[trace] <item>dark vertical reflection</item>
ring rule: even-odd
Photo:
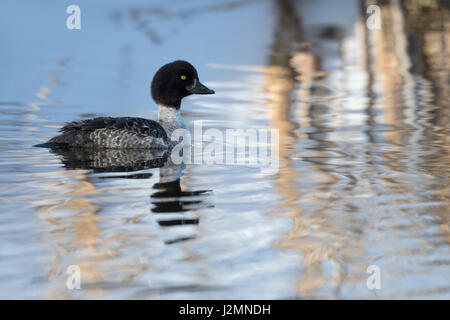
[[[199,224],[200,220],[195,214],[196,211],[203,208],[212,207],[209,203],[205,202],[205,197],[209,192],[209,190],[199,190],[191,191],[181,185],[181,176],[185,166],[184,164],[178,165],[173,163],[169,157],[165,163],[160,167],[159,178],[159,182],[153,185],[154,192],[151,194],[152,206],[151,211],[157,215],[158,224],[162,227],[170,227],[188,225],[195,225]],[[165,241],[166,245],[192,239],[196,236],[187,236],[183,235]]]
[[[179,213],[188,212],[202,208],[211,207],[211,205],[207,204],[201,196],[209,192],[208,190],[183,191],[180,182],[179,178],[172,181],[156,183],[153,187],[156,191],[151,195],[153,207],[151,211],[162,216],[158,220],[158,224],[163,227],[183,225],[196,225],[200,222],[198,218],[189,218],[184,216],[175,218],[164,218],[164,214],[169,213]],[[172,239],[168,242],[174,242]]]

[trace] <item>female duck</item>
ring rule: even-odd
[[[174,130],[181,128],[188,129],[180,115],[181,98],[194,94],[214,94],[214,91],[209,89],[200,82],[196,69],[189,62],[179,60],[165,65],[159,69],[152,80],[151,89],[151,94],[159,109],[157,121],[140,118],[128,117],[99,117],[91,119],[71,122],[61,128],[62,134],[51,139],[47,143],[37,146],[52,147],[80,147],[85,148],[136,149],[142,148],[149,149],[158,149],[169,148],[175,144],[170,138]]]

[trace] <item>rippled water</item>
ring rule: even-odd
[[[395,2],[381,6],[382,26],[378,31],[366,28],[365,1],[282,1],[177,1],[173,3],[135,1],[77,2],[82,11],[82,30],[66,30],[65,4],[9,1],[1,3],[0,90],[0,298],[52,298],[249,299],[334,298],[450,298],[450,219],[449,30],[449,9],[429,2],[422,8],[417,1]],[[207,128],[275,128],[280,134],[279,171],[273,175],[262,175],[258,167],[194,164],[171,171],[162,154],[140,154],[103,151],[92,154],[74,151],[52,151],[31,146],[53,137],[64,122],[98,115],[156,117],[156,107],[149,97],[149,83],[158,66],[178,58],[189,60],[198,68],[201,80],[217,92],[214,96],[190,97],[183,102],[183,115],[189,124],[201,118]],[[81,290],[67,290],[67,266],[78,265],[81,270]],[[377,265],[381,273],[381,289],[369,290],[366,284],[368,265]]]

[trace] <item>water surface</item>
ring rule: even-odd
[[[76,299],[121,298],[167,299],[418,298],[450,299],[450,219],[449,30],[449,9],[443,1],[420,6],[416,0],[381,4],[382,26],[377,31],[366,28],[365,1],[229,1],[153,2],[133,0],[104,2],[78,1],[82,14],[81,30],[68,30],[65,25],[67,3],[51,4],[31,1],[8,1],[1,3],[0,94],[0,298]],[[164,154],[137,154],[132,152],[102,151],[91,154],[31,147],[52,137],[64,122],[96,116],[136,116],[154,119],[158,113],[148,91],[152,75],[163,63],[182,58],[196,65],[202,81],[217,92],[214,96],[188,97],[182,104],[183,115],[191,127],[194,120],[204,120],[205,128],[235,128],[278,129],[280,134],[279,169],[275,175],[263,175],[258,167],[196,164],[173,168],[166,161]],[[82,273],[81,291],[66,289],[69,265],[79,265]],[[366,284],[370,264],[381,269],[381,289],[369,290]]]

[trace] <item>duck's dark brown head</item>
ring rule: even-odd
[[[188,61],[178,60],[161,67],[156,73],[152,81],[151,88],[151,93],[152,97],[158,105],[162,105],[179,109],[183,98],[192,94],[214,94],[215,92],[204,85],[200,82],[197,71]]]

